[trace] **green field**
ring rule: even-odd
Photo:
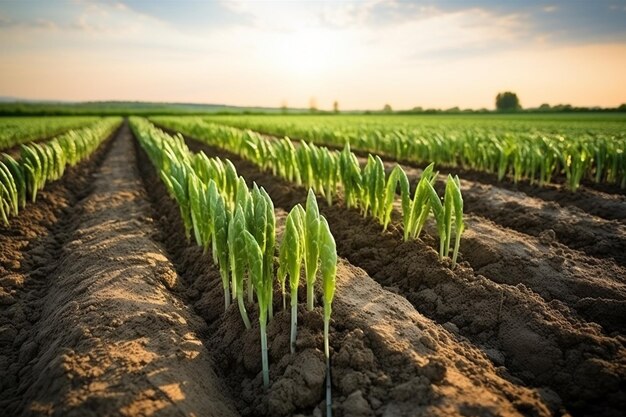
[[[368,129],[372,128],[387,131],[422,128],[443,130],[453,128],[466,129],[471,128],[488,129],[493,132],[538,132],[559,134],[580,133],[580,131],[613,134],[619,137],[626,137],[626,113],[585,113],[535,114],[531,113],[509,114],[488,113],[488,114],[452,115],[439,114],[435,115],[355,115],[351,114],[297,115],[215,115],[205,118],[216,122],[235,125],[266,126],[287,132],[287,129],[308,130],[344,129],[351,130]]]
[[[0,118],[0,150],[9,148],[19,144],[39,139],[50,138],[55,135],[70,129],[81,127],[95,122],[100,117],[72,116],[61,116],[57,117],[8,117]]]
[[[288,137],[340,148],[347,144],[354,150],[374,153],[384,157],[423,164],[433,162],[447,166],[496,174],[499,181],[507,177],[516,182],[523,180],[542,185],[564,178],[570,189],[575,191],[584,181],[626,187],[626,116],[619,114],[536,115],[522,114],[462,116],[350,115],[251,115],[190,117],[155,117],[154,120],[179,127],[189,122],[214,124],[246,129],[279,137]]]

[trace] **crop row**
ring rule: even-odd
[[[195,154],[189,150],[180,136],[174,137],[158,129],[145,119],[131,118],[131,126],[142,147],[157,170],[171,197],[177,202],[188,240],[193,236],[197,245],[211,251],[214,264],[219,268],[224,292],[225,310],[236,300],[243,321],[247,329],[251,327],[245,300],[252,305],[256,293],[261,340],[262,363],[264,386],[269,386],[268,349],[266,331],[267,321],[273,319],[273,297],[275,284],[282,289],[283,309],[286,305],[285,287],[288,275],[291,305],[291,351],[296,349],[298,291],[302,266],[305,272],[308,310],[314,309],[314,291],[317,275],[321,275],[323,292],[325,351],[327,362],[329,357],[328,338],[332,299],[334,295],[337,258],[334,240],[324,217],[320,215],[315,196],[311,190],[306,209],[297,204],[289,213],[282,241],[278,246],[273,202],[264,189],[253,185],[251,190],[229,160],[209,157],[203,152]],[[274,269],[275,253],[278,249],[279,255],[278,269]]]
[[[552,182],[556,176],[565,176],[568,187],[574,191],[580,186],[582,180],[613,184],[626,188],[626,136],[613,131],[603,132],[589,132],[584,129],[570,130],[568,135],[543,131],[510,131],[477,125],[443,123],[439,126],[395,126],[388,123],[346,123],[342,124],[320,123],[314,126],[298,120],[266,116],[253,118],[207,118],[209,120],[240,128],[246,128],[279,136],[290,136],[317,143],[340,147],[349,142],[354,149],[378,154],[399,160],[421,163],[433,161],[448,166],[483,171],[497,175],[499,181],[508,176],[515,182],[525,180],[542,185]]]
[[[235,153],[260,167],[297,184],[312,188],[325,197],[330,205],[341,185],[346,206],[360,209],[362,214],[374,217],[386,229],[390,222],[396,195],[400,194],[404,239],[418,238],[430,214],[435,218],[440,244],[440,258],[449,255],[453,235],[455,239],[452,257],[452,267],[456,262],[461,236],[464,230],[463,215],[463,201],[458,177],[448,176],[443,197],[438,195],[434,185],[437,175],[432,164],[427,167],[412,194],[407,176],[403,169],[398,165],[387,175],[381,157],[369,155],[367,164],[362,168],[347,143],[342,151],[333,150],[310,143],[295,143],[288,138],[270,140],[252,131],[204,122],[200,119],[169,118],[157,120],[170,127]]]
[[[70,117],[13,117],[0,119],[0,150],[9,148],[33,140],[50,137],[61,133],[67,130],[80,128],[94,123],[98,121],[99,117],[79,117],[74,116]]]
[[[20,156],[16,159],[4,152],[0,158],[0,219],[5,225],[9,225],[9,218],[18,215],[19,211],[25,208],[28,198],[34,203],[39,190],[43,189],[46,183],[61,178],[68,166],[74,166],[79,162],[88,157],[113,131],[119,124],[121,120],[117,118],[106,118],[88,127],[70,131],[58,137],[43,143],[33,143],[21,146]]]

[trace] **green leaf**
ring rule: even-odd
[[[305,271],[307,287],[307,305],[309,310],[313,310],[314,300],[313,294],[318,266],[319,254],[319,228],[320,216],[318,207],[316,197],[312,189],[309,189],[306,205],[306,210],[304,222],[304,245]]]

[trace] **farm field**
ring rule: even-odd
[[[1,158],[0,285],[0,405],[1,415],[294,416],[420,416],[475,415],[486,416],[621,416],[626,406],[626,120],[624,115],[579,115],[401,116],[397,115],[171,116],[112,118],[39,119],[22,139],[9,139],[4,149],[39,139],[30,151],[16,148]],[[309,257],[316,244],[319,259]],[[54,133],[39,126],[56,126]]]
[[[52,137],[65,131],[82,127],[97,121],[99,117],[81,116],[67,116],[63,117],[6,117],[0,118],[0,150],[10,152],[12,147],[35,140],[41,140]]]
[[[626,136],[624,129],[626,118],[621,114],[595,115],[591,114],[577,115],[528,115],[502,114],[498,115],[448,116],[404,116],[400,115],[367,117],[357,115],[336,117],[295,115],[287,117],[263,116],[210,116],[204,120],[252,130],[276,136],[287,136],[332,146],[342,146],[348,141],[354,149],[378,154],[398,160],[408,159],[420,163],[436,161],[447,166],[492,174],[499,180],[509,177],[516,183],[523,179],[542,185],[553,181],[564,182],[574,191],[581,183],[601,185],[613,184],[622,189],[626,188],[626,174],[623,170],[626,165]]]

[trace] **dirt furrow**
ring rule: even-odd
[[[531,390],[509,381],[489,361],[482,352],[421,315],[405,299],[382,288],[363,271],[341,259],[339,266],[331,329],[333,407],[335,416],[402,415],[439,415],[462,414],[468,410],[489,414],[493,412],[503,415],[536,415],[557,414],[562,412],[558,396],[549,390]],[[141,166],[146,187],[152,190],[151,197],[163,240],[181,276],[186,295],[197,311],[206,321],[213,336],[208,342],[232,390],[243,389],[238,407],[243,415],[267,416],[298,415],[320,415],[324,407],[324,374],[321,306],[310,312],[300,309],[297,352],[294,356],[289,353],[289,312],[282,311],[280,293],[277,288],[274,303],[276,315],[269,325],[271,388],[266,392],[261,388],[258,326],[246,331],[235,304],[223,314],[223,292],[219,275],[207,254],[185,240],[182,223],[177,209],[144,155]],[[278,229],[283,227],[286,212],[277,208]],[[254,308],[249,306],[248,312],[255,318]]]
[[[513,285],[523,284],[539,294],[548,301],[563,302],[588,321],[600,324],[609,332],[619,331],[624,335],[626,326],[621,318],[626,314],[626,269],[609,259],[594,258],[557,242],[552,228],[540,233],[538,237],[518,232],[495,223],[481,216],[491,217],[489,209],[466,215],[465,221],[467,228],[461,242],[461,259],[468,261],[476,272],[485,276],[495,282]],[[423,239],[433,248],[437,248],[438,242],[424,235]],[[410,180],[413,187],[419,178],[409,168]],[[437,235],[433,224],[426,228],[432,236]],[[464,198],[467,206],[467,193],[464,189]]]
[[[19,399],[18,384],[22,376],[20,371],[30,359],[36,346],[25,342],[41,317],[44,296],[48,290],[50,280],[49,275],[56,267],[63,243],[67,240],[68,231],[71,231],[71,215],[75,206],[80,200],[91,192],[94,179],[94,174],[108,153],[112,142],[110,137],[94,153],[91,158],[72,168],[68,168],[60,180],[50,183],[39,193],[36,203],[28,203],[25,209],[16,217],[11,219],[10,227],[0,226],[0,376],[0,410],[14,410]]]
[[[485,351],[495,363],[505,365],[517,377],[534,386],[548,386],[560,394],[567,408],[577,415],[590,414],[619,415],[626,405],[626,395],[623,388],[626,377],[626,351],[620,339],[606,337],[599,326],[579,320],[565,306],[548,304],[539,296],[522,285],[513,286],[498,284],[474,273],[470,267],[462,266],[453,271],[439,261],[434,250],[420,241],[403,242],[398,231],[381,234],[380,226],[370,219],[363,219],[357,212],[335,205],[327,207],[322,203],[321,211],[328,219],[338,244],[339,254],[366,271],[372,277],[382,284],[396,289],[424,314],[440,323],[452,323],[459,332]],[[304,201],[306,194],[304,190],[270,175],[262,173],[251,164],[229,153],[190,140],[189,144],[196,149],[231,158],[239,171],[248,181],[255,181],[266,188],[277,206],[288,209],[296,203]]]
[[[132,140],[128,127],[124,126],[98,173],[91,192],[76,208],[72,216],[73,230],[61,250],[58,265],[49,274],[49,288],[43,302],[41,317],[23,343],[30,357],[20,371],[19,387],[20,401],[12,414],[70,416],[101,415],[192,415],[233,416],[237,414],[212,369],[213,362],[198,336],[207,330],[205,324],[168,289],[176,287],[179,278],[160,246],[151,239],[156,232],[149,216],[150,206],[137,170]]]
[[[527,234],[539,237],[546,233],[552,235],[555,240],[569,247],[584,252],[593,257],[612,259],[621,266],[626,266],[626,225],[618,221],[611,221],[592,216],[577,209],[564,208],[554,203],[547,203],[542,200],[533,198],[517,192],[508,191],[484,185],[465,183],[462,188],[463,195],[466,206],[468,212],[487,217],[499,224]]]
[[[449,170],[465,180],[503,190],[520,193],[526,196],[558,204],[561,208],[575,207],[590,215],[599,217],[608,220],[616,220],[626,225],[626,196],[623,191],[611,193],[584,186],[584,185],[575,192],[570,191],[562,185],[550,184],[542,186],[535,184],[531,185],[528,181],[522,181],[516,184],[508,180],[500,181],[493,175],[478,172],[461,170],[457,172]]]
[[[555,303],[563,303],[572,309],[587,321],[600,324],[608,333],[615,332],[626,334],[626,324],[623,319],[626,315],[626,274],[623,269],[610,262],[590,257],[548,240],[548,236],[538,239],[499,226],[488,220],[475,216],[469,216],[466,221],[467,229],[464,233],[461,245],[462,259],[467,260],[476,273],[483,275],[495,282],[513,285],[522,284],[536,292],[547,301]]]

